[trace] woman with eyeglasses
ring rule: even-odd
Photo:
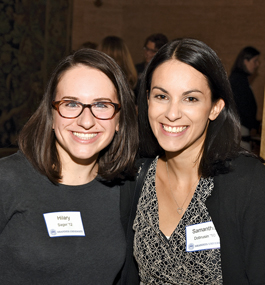
[[[265,167],[261,161],[240,147],[240,126],[231,89],[224,67],[215,52],[203,42],[193,39],[186,38],[173,41],[162,47],[154,57],[148,66],[143,79],[139,100],[139,123],[140,151],[142,156],[154,158],[150,166],[143,164],[139,176],[139,180],[147,167],[147,171],[139,196],[139,200],[131,234],[131,242],[134,246],[133,252],[139,268],[141,285],[154,284],[158,285],[173,284],[197,284],[226,285],[265,284],[265,229],[264,225],[265,215]],[[133,259],[128,267],[128,273],[133,266]]]
[[[20,134],[19,141],[20,150],[14,155],[0,160],[0,284],[118,284],[125,257],[126,244],[124,230],[126,226],[126,205],[120,204],[121,190],[126,188],[123,180],[133,174],[134,159],[137,149],[137,127],[134,100],[127,82],[118,65],[108,56],[98,51],[86,49],[81,49],[61,61],[52,75],[40,106],[27,123]]]

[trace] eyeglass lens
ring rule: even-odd
[[[101,119],[106,119],[111,118],[114,114],[115,110],[115,106],[111,104],[113,103],[107,102],[96,102],[88,106],[87,106],[95,117]],[[83,106],[81,103],[73,101],[64,101],[66,102],[62,102],[59,106],[59,111],[62,116],[68,118],[78,117],[82,112],[83,110]]]
[[[158,50],[151,49],[147,47],[144,47],[144,50],[147,52],[154,53],[154,55],[157,51]]]

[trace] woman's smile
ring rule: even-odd
[[[182,133],[182,132],[188,128],[188,126],[170,126],[162,124],[161,123],[163,130],[164,130],[169,133],[176,134]]]
[[[178,152],[184,150],[196,149],[196,153],[199,153],[203,145],[209,120],[215,118],[213,112],[214,106],[211,99],[211,91],[205,76],[191,66],[176,60],[170,60],[157,67],[153,73],[148,104],[148,115],[151,128],[159,144],[165,151],[174,152]]]
[[[97,133],[84,133],[76,132],[72,132],[74,136],[75,136],[83,140],[89,140],[97,136],[99,134]]]

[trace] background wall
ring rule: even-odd
[[[57,63],[64,55],[69,53],[70,49],[72,10],[72,0],[0,0],[0,50],[1,48],[0,60],[0,157],[15,151],[18,133],[21,128],[36,109],[41,99],[49,76],[52,70]]]
[[[147,36],[153,33],[162,32],[171,40],[178,37],[193,37],[201,40],[205,42],[217,52],[228,72],[229,73],[234,60],[240,50],[247,45],[252,45],[261,51],[261,64],[258,75],[253,82],[252,86],[258,103],[258,119],[262,118],[263,101],[265,70],[265,35],[264,31],[265,23],[265,0],[101,0],[73,0],[72,48],[77,49],[83,42],[90,41],[98,43],[107,35],[116,35],[124,38],[130,49],[135,63],[142,61],[142,50],[144,41]],[[101,7],[96,5],[101,3]]]

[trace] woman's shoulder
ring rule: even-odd
[[[251,155],[242,154],[230,161],[230,172],[216,176],[215,179],[216,183],[223,185],[235,185],[233,184],[241,185],[244,189],[247,185],[254,184],[258,184],[260,185],[263,180],[265,186],[265,166],[259,158]]]
[[[0,179],[2,182],[5,181],[13,181],[13,183],[15,183],[21,179],[27,178],[27,180],[31,180],[33,176],[41,176],[38,172],[27,159],[21,151],[19,151],[14,154],[11,155],[0,159]]]
[[[0,171],[4,171],[17,170],[21,168],[23,164],[24,168],[26,163],[27,165],[27,160],[21,151],[17,151],[17,152],[11,155],[4,157],[0,159]]]
[[[261,169],[261,171],[265,171],[265,166],[262,162],[262,159],[258,159],[260,158],[250,154],[242,154],[240,155],[231,161],[232,168],[232,172],[233,170],[238,172],[240,171],[244,172],[246,171],[249,173],[256,171],[257,167],[259,169]]]

